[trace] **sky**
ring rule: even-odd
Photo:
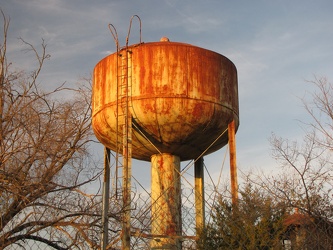
[[[279,169],[278,164],[272,159],[269,138],[272,133],[290,139],[300,139],[304,131],[299,121],[307,121],[308,117],[300,100],[314,89],[308,81],[314,80],[315,76],[324,76],[333,82],[333,0],[277,0],[273,1],[263,0],[246,1],[242,0],[142,0],[138,1],[120,0],[1,0],[0,7],[10,19],[8,38],[8,56],[15,67],[28,70],[34,67],[31,61],[31,55],[23,52],[24,47],[19,37],[36,46],[44,39],[47,44],[47,49],[51,57],[46,63],[39,81],[46,86],[55,86],[65,82],[73,84],[91,75],[94,67],[102,58],[115,51],[116,47],[108,27],[110,23],[116,27],[121,45],[125,44],[131,16],[138,15],[142,22],[142,42],[159,41],[161,37],[166,36],[172,41],[187,43],[217,52],[229,58],[237,66],[240,113],[240,126],[236,136],[237,144],[237,160],[238,168],[241,173],[256,169],[271,171]],[[214,178],[222,171],[223,177],[228,178],[228,163],[224,164],[225,148],[205,157],[205,164]],[[134,175],[140,175],[149,176],[149,163],[133,162]],[[134,19],[129,44],[139,43],[139,24]],[[102,147],[94,153],[102,154]],[[143,178],[142,182],[146,185],[147,179]]]

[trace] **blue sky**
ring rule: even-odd
[[[51,58],[46,64],[40,80],[45,86],[56,85],[63,82],[74,83],[83,77],[89,77],[96,63],[110,53],[115,52],[115,46],[107,25],[111,23],[117,28],[121,45],[125,45],[125,39],[128,31],[130,16],[138,14],[142,21],[142,41],[147,42],[158,41],[163,36],[167,36],[172,41],[188,43],[218,52],[229,58],[236,66],[238,70],[240,114],[240,126],[237,135],[237,153],[239,170],[245,172],[253,168],[274,170],[279,168],[270,155],[270,148],[268,140],[272,132],[291,139],[299,139],[303,132],[299,120],[304,121],[308,120],[300,99],[313,88],[306,80],[314,80],[314,75],[325,76],[333,82],[333,1],[327,0],[312,1],[308,0],[291,1],[283,0],[270,1],[266,0],[240,1],[212,0],[144,0],[136,1],[104,0],[100,1],[78,0],[3,0],[0,5],[2,9],[11,19],[8,40],[8,55],[17,68],[32,69],[30,56],[24,53],[18,54],[23,48],[22,43],[16,38],[21,37],[32,44],[39,45],[42,37],[46,41]],[[205,163],[213,176],[217,175],[221,168],[225,152],[223,149],[206,157]],[[138,23],[134,21],[131,33],[130,43],[138,43]],[[133,167],[138,169],[149,168],[149,163],[137,162]],[[222,175],[228,177],[227,164]]]

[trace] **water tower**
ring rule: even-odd
[[[166,249],[181,249],[181,233],[180,162],[192,159],[198,159],[221,148],[228,143],[230,133],[225,133],[232,123],[236,131],[239,124],[239,117],[237,75],[236,67],[229,59],[215,52],[188,44],[169,41],[166,37],[157,42],[141,43],[124,46],[100,61],[94,69],[92,107],[92,123],[95,134],[99,141],[107,148],[117,153],[122,160],[118,167],[122,169],[123,187],[123,200],[125,206],[130,206],[130,200],[131,158],[151,162],[152,217],[151,234],[169,236],[156,241],[152,240],[151,248]],[[124,249],[130,249],[125,245],[129,243],[130,232],[124,232],[130,228],[129,217],[125,218],[123,233],[123,241]],[[199,178],[202,172],[199,159],[196,167]]]

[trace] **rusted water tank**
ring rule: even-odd
[[[117,83],[119,92],[121,81],[121,66],[123,58],[128,52],[128,78],[130,100],[129,104],[134,124],[132,135],[132,156],[137,159],[149,161],[151,156],[160,152],[179,156],[182,161],[196,158],[228,127],[228,123],[235,119],[237,129],[239,122],[238,89],[236,67],[229,59],[215,52],[187,44],[165,41],[134,45],[106,57],[97,64],[94,70],[93,101],[93,127],[96,137],[106,146],[112,150],[116,150],[117,112]],[[226,132],[205,154],[213,152],[224,146],[228,141],[228,136]]]

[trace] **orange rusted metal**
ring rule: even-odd
[[[221,132],[225,130],[233,119],[237,130],[239,122],[239,115],[236,67],[229,59],[215,52],[187,44],[165,41],[128,46],[126,50],[131,54],[130,83],[130,110],[133,122],[133,131],[132,138],[133,158],[149,161],[151,156],[161,152],[179,156],[181,161],[197,158],[217,137]],[[93,127],[96,137],[107,147],[116,151],[116,131],[122,131],[116,128],[117,88],[117,78],[120,74],[116,58],[127,52],[123,49],[118,53],[112,54],[101,60],[96,66],[94,70],[93,101]],[[228,134],[220,138],[207,152],[207,154],[216,151],[228,143]]]
[[[230,165],[230,171],[231,185],[231,189],[232,201],[233,205],[237,205],[238,201],[238,185],[237,170],[236,155],[236,151],[235,126],[235,122],[233,121],[229,123],[228,128],[229,145]]]
[[[178,156],[167,154],[156,154],[152,156],[151,163],[151,173],[152,185],[151,183],[152,214],[151,233],[156,236],[151,240],[151,249],[174,249],[176,250],[181,249],[181,239],[178,237],[182,235],[181,212],[181,197],[180,166],[180,160]],[[157,236],[159,235],[164,235],[163,238]]]

